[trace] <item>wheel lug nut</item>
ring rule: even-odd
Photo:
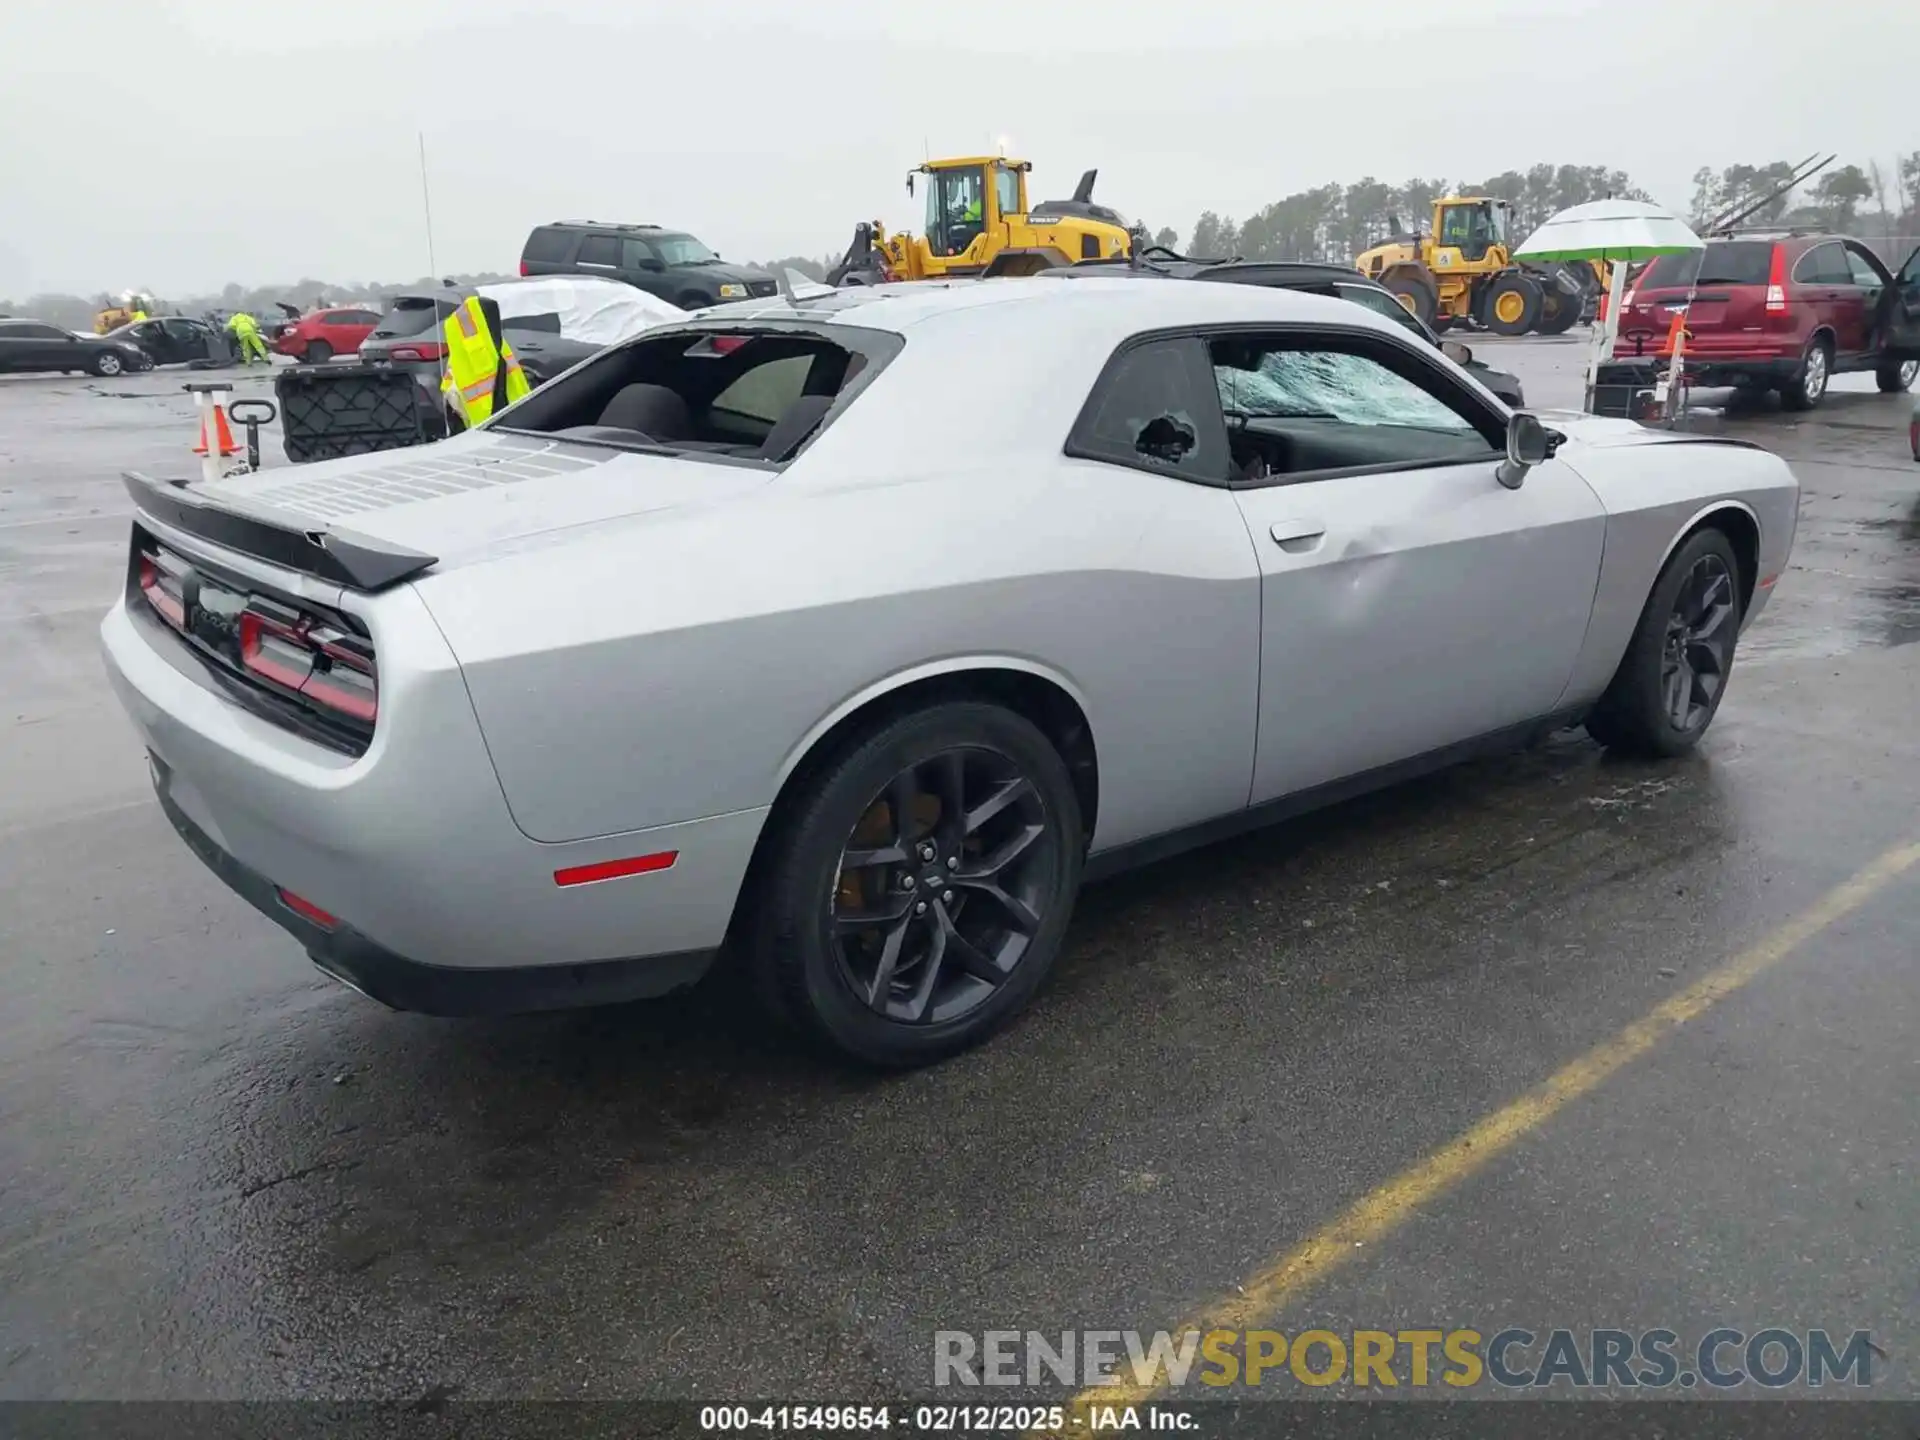
[[[915,904],[915,914],[924,914],[928,907],[926,902],[922,901]]]
[[[916,883],[915,878],[911,875],[902,875],[900,882],[901,888],[905,890],[911,890],[915,888]]]
[[[949,890],[942,893],[942,901],[946,903],[951,903],[953,899],[953,892]]]
[[[958,869],[960,862],[958,856],[949,856],[946,862],[946,866],[950,871]]]
[[[934,845],[929,844],[925,844],[920,847],[919,855],[923,860],[930,861],[935,858],[936,853]]]

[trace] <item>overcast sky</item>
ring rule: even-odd
[[[1481,176],[1542,161],[1620,166],[1665,203],[1684,208],[1694,168],[1836,150],[1857,163],[1920,147],[1920,5],[1908,0],[1614,0],[1449,0],[1443,5],[1304,4],[1254,0],[998,0],[892,5],[860,0],[306,0],[0,0],[0,295],[145,287],[162,296],[297,279],[408,279],[429,271],[416,135],[425,132],[438,272],[512,269],[529,227],[545,219],[590,217],[687,226],[730,259],[839,251],[860,217],[914,222],[903,174],[925,156],[991,151],[1003,136],[1034,165],[1035,199],[1067,195],[1082,168],[1099,167],[1098,198],[1184,237],[1203,208],[1241,216],[1291,191],[1337,179]]]

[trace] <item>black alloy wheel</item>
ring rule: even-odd
[[[1732,659],[1737,593],[1733,575],[1720,555],[1709,553],[1697,557],[1683,580],[1667,625],[1661,677],[1661,691],[1669,721],[1677,731],[1688,732],[1698,727],[1717,704]]]
[[[849,737],[795,781],[777,809],[749,902],[740,911],[749,980],[774,1013],[856,1061],[889,1068],[928,1064],[980,1040],[1018,1013],[1042,982],[1062,947],[1086,849],[1078,796],[1066,764],[1045,734],[1024,717],[995,704],[966,698],[883,719]]]
[[[908,1024],[933,1024],[960,1019],[982,1005],[1007,982],[1041,929],[1060,838],[1051,831],[1038,789],[1008,756],[985,748],[957,747],[908,765],[895,776],[858,821],[842,851],[829,924],[840,973],[864,1004],[887,1019]]]
[[[1675,757],[1693,748],[1707,730],[1726,692],[1743,615],[1740,563],[1725,532],[1711,526],[1693,533],[1670,557],[1657,578],[1616,673],[1584,723],[1592,737],[1612,750],[1652,757]]]

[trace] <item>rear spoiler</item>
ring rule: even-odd
[[[160,480],[128,470],[122,478],[137,508],[164,524],[252,558],[362,591],[376,591],[399,583],[438,564],[438,558],[403,547],[323,529],[304,529],[215,505],[186,488],[186,482]]]

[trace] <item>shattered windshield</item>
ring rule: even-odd
[[[1270,350],[1261,355],[1256,368],[1215,362],[1215,374],[1223,410],[1251,418],[1323,418],[1356,425],[1416,427],[1462,435],[1478,435],[1464,418],[1410,381],[1365,356],[1324,350]]]

